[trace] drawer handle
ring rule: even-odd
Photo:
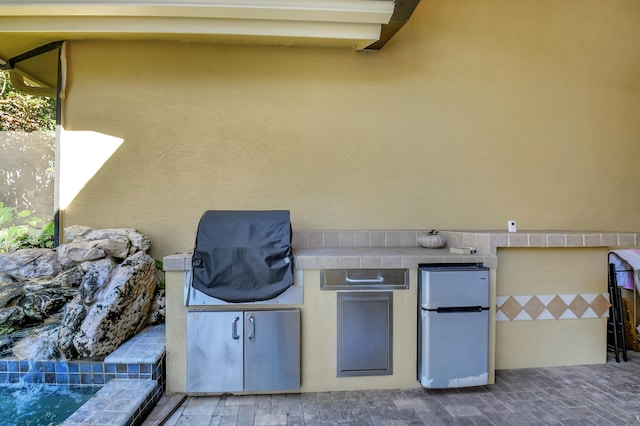
[[[382,283],[384,282],[384,278],[383,276],[379,276],[371,278],[352,278],[347,275],[345,279],[347,283]]]

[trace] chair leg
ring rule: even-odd
[[[621,294],[615,276],[615,265],[610,262],[608,274],[608,287],[611,305],[609,310],[608,329],[608,340],[612,340],[612,342],[608,342],[608,346],[612,347],[615,355],[616,362],[620,362],[620,353],[622,353],[622,357],[625,362],[628,361],[626,350],[626,344],[624,332],[624,321],[621,306]]]

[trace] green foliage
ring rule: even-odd
[[[54,225],[53,220],[45,224],[41,218],[33,217],[30,210],[19,210],[14,207],[9,207],[0,202],[0,253],[5,252],[10,252],[26,248],[53,248],[54,242]]]
[[[38,130],[44,130],[53,131],[55,128],[55,98],[39,97],[26,94],[13,90],[8,72],[0,72],[0,130],[9,131],[23,131],[30,132]]]
[[[41,227],[42,223],[52,219],[54,191],[55,163],[55,128],[56,102],[55,98],[38,97],[22,93],[13,88],[8,72],[0,71],[0,183],[0,201],[6,206],[15,206],[16,209],[0,208],[0,249],[7,249],[9,241],[19,240],[26,244],[38,237],[31,228],[7,228],[19,225],[28,225],[32,228]],[[22,214],[29,216],[29,220],[16,223],[15,218],[20,218]],[[38,217],[42,218],[39,225],[28,224],[29,221],[36,221]]]
[[[15,329],[11,327],[6,326],[0,328],[0,335],[10,334],[14,332],[15,330]]]
[[[154,258],[155,262],[156,270],[158,278],[157,283],[157,288],[162,289],[164,289],[166,284],[164,276],[163,263],[161,260],[155,259]]]

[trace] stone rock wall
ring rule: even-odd
[[[82,226],[73,226],[65,229],[65,243],[54,249],[29,249],[0,254],[0,356],[12,356],[21,359],[75,359],[79,357],[101,359],[150,323],[156,324],[164,321],[164,289],[156,289],[158,280],[155,260],[145,253],[151,246],[149,238],[131,228],[101,229],[97,230]]]

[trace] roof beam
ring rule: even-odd
[[[0,33],[89,34],[104,38],[130,34],[171,35],[243,36],[287,39],[287,45],[298,38],[304,45],[308,39],[326,40],[345,40],[346,44],[362,49],[379,39],[381,26],[388,23],[394,13],[394,0],[179,0],[144,0],[109,2],[102,0],[24,0],[10,3],[0,3]]]

